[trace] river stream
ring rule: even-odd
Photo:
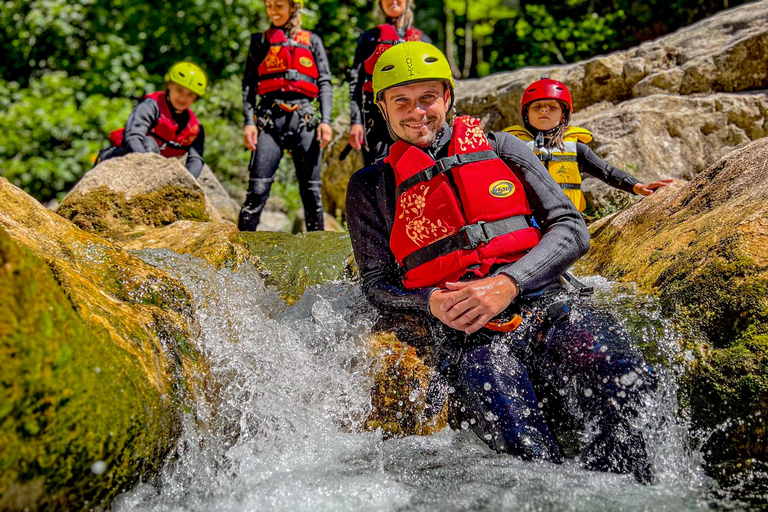
[[[168,251],[146,250],[137,255],[177,276],[195,296],[195,314],[201,330],[198,345],[210,364],[206,400],[201,399],[185,414],[182,436],[159,477],[119,496],[111,508],[117,511],[477,511],[679,511],[709,509],[740,510],[746,505],[724,491],[701,469],[701,455],[677,409],[675,363],[687,355],[680,353],[678,336],[653,302],[636,296],[631,286],[613,284],[596,277],[585,280],[596,289],[595,302],[615,312],[636,338],[660,373],[660,386],[641,417],[658,481],[655,486],[638,485],[631,476],[586,471],[572,458],[561,465],[523,461],[515,457],[493,453],[470,431],[445,430],[433,436],[383,440],[382,432],[360,430],[371,409],[372,364],[363,342],[375,316],[355,282],[320,285],[306,292],[294,306],[287,307],[252,268],[216,271],[191,256],[180,256]]]

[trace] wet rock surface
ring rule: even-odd
[[[87,509],[107,502],[122,489],[157,471],[174,445],[180,429],[180,415],[187,395],[198,391],[206,369],[195,346],[189,294],[183,286],[163,272],[142,262],[107,240],[83,231],[50,211],[0,177],[0,358],[3,364],[0,415],[0,509]]]
[[[705,452],[712,463],[768,461],[767,445],[756,441],[765,437],[768,414],[768,224],[768,139],[760,139],[732,153],[700,174],[687,185],[680,182],[619,213],[591,225],[592,249],[578,265],[583,272],[599,274],[611,279],[634,282],[643,290],[658,296],[667,309],[675,314],[679,321],[704,338],[705,343],[691,341],[688,353],[687,370],[682,380],[684,397],[695,426],[711,432]]]

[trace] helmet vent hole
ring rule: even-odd
[[[387,65],[380,70],[385,71],[390,71],[394,69],[396,67],[393,65]]]
[[[424,59],[425,63],[426,63],[430,64],[438,61],[437,57],[429,56]]]
[[[185,74],[180,72],[179,73],[179,74],[181,77],[185,77]]]

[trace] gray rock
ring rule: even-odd
[[[607,102],[595,105],[575,114],[572,122],[593,132],[595,139],[590,145],[599,156],[616,167],[622,168],[643,182],[649,182],[664,178],[673,178],[689,180],[734,150],[743,147],[752,141],[768,135],[768,94],[764,92],[734,94],[721,93],[701,96],[656,95],[634,99],[614,106]],[[589,202],[598,210],[610,209],[610,205],[627,200],[624,193],[610,187],[599,180],[585,176],[584,190]]]
[[[547,77],[564,82],[571,91],[576,111],[603,101],[618,102],[637,97],[666,93],[687,95],[697,93],[734,92],[768,88],[768,0],[762,0],[724,11],[674,33],[623,52],[619,52],[564,66],[524,68],[479,79],[462,81],[457,84],[457,107],[461,113],[481,117],[487,130],[496,130],[521,122],[519,111],[520,100],[525,86],[540,78]]]
[[[206,164],[197,180],[203,189],[206,196],[213,206],[219,213],[223,219],[237,224],[240,210],[240,205],[233,199],[230,196],[215,176],[210,167]]]

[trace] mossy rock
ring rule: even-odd
[[[110,241],[85,232],[47,209],[0,177],[0,228],[2,232],[0,275],[1,308],[0,313],[0,362],[8,379],[0,406],[0,429],[4,438],[0,444],[0,508],[83,509],[107,503],[115,494],[157,471],[180,433],[180,413],[204,388],[205,364],[192,340],[191,296],[179,281],[127,253]],[[106,470],[100,475],[89,472],[92,464],[103,460]]]
[[[447,425],[448,407],[447,402],[440,413],[433,417],[425,417],[424,412],[427,390],[434,374],[433,365],[428,364],[414,347],[401,342],[392,332],[383,331],[371,335],[368,340],[369,353],[379,364],[375,377],[375,383],[372,392],[372,401],[373,411],[366,421],[365,426],[369,430],[382,429],[386,437],[401,437],[411,435],[430,435],[443,429]]]
[[[222,219],[207,200],[203,189],[178,160],[151,154],[130,154],[123,157],[106,160],[87,173],[65,198],[57,209],[57,213],[87,232],[117,238],[128,232],[165,226],[180,220],[204,222]]]
[[[46,263],[15,243],[4,229],[0,226],[0,359],[3,367],[0,390],[0,509],[84,510],[108,501],[120,491],[132,485],[139,475],[158,471],[180,431],[179,416],[160,390],[147,380],[140,365],[131,353],[116,345],[106,333],[93,331],[77,314]],[[100,462],[105,463],[103,472],[98,475]]]
[[[694,427],[717,430],[710,436],[705,450],[711,462],[758,460],[768,463],[768,452],[756,447],[765,435],[764,419],[768,416],[768,389],[766,377],[765,334],[768,327],[768,200],[768,139],[761,139],[729,155],[685,185],[677,182],[619,213],[591,225],[592,249],[578,264],[581,272],[602,275],[610,279],[635,282],[641,290],[659,297],[668,312],[693,335],[684,348],[694,355],[681,382],[682,405],[689,406]]]
[[[127,250],[155,249],[166,248],[174,251],[179,254],[189,254],[202,259],[218,269],[224,268],[237,269],[246,262],[251,264],[258,268],[262,267],[259,258],[250,252],[246,243],[240,236],[240,232],[234,224],[226,222],[222,223],[207,223],[188,221],[177,221],[171,225],[147,231],[140,231],[134,235],[126,234],[126,241],[121,244]]]
[[[353,278],[357,275],[357,269],[355,264],[349,235],[344,233],[328,232],[313,232],[295,235],[271,232],[244,232],[239,235],[246,243],[251,254],[259,258],[266,285],[274,285],[282,298],[290,304],[294,304],[307,288],[319,284]]]

